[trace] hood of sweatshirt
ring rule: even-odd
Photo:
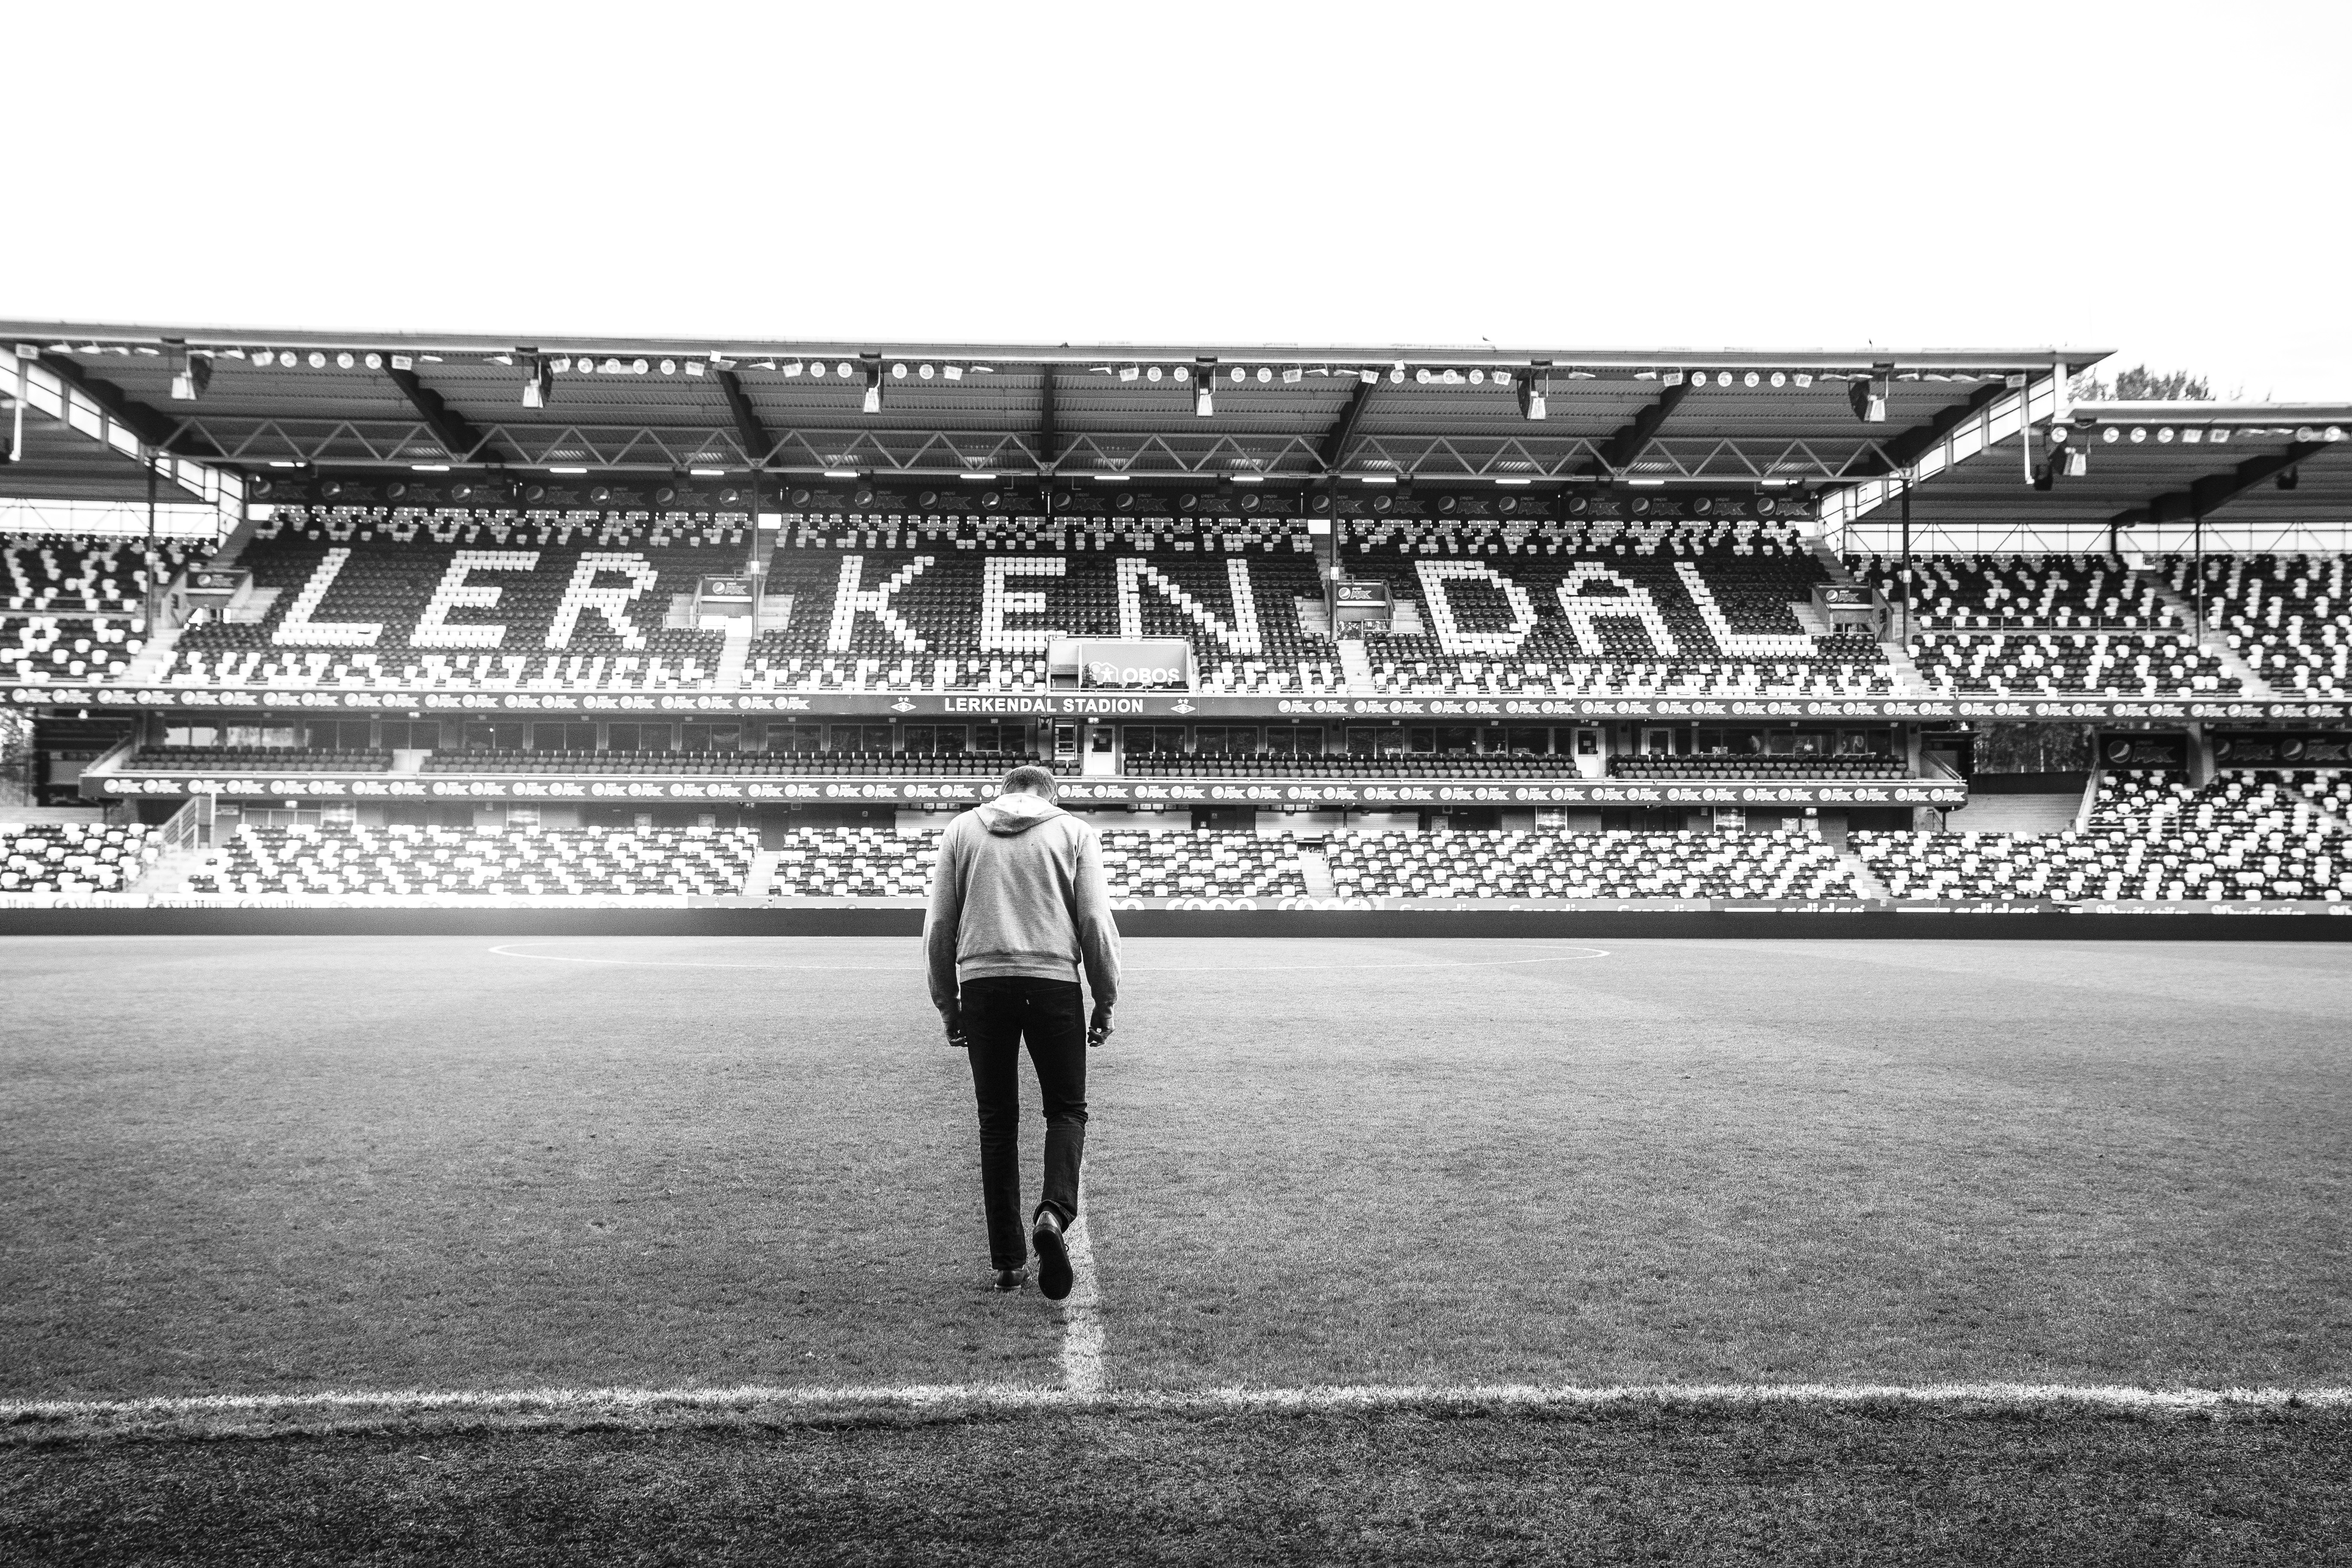
[[[1024,792],[1007,793],[977,807],[982,819],[992,834],[1005,837],[1017,836],[1040,823],[1066,815],[1058,806],[1038,795]]]

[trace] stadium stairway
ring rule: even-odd
[[[1890,900],[1894,897],[1892,891],[1853,848],[1841,844],[1836,849],[1841,860],[1853,879],[1859,896],[1869,899]]]
[[[255,537],[262,521],[262,511],[247,507],[244,515],[235,528],[222,540],[211,557],[205,564],[211,569],[226,569],[234,567],[247,544]]]
[[[748,897],[766,897],[772,888],[772,878],[781,851],[763,847],[753,856],[751,866],[741,889],[742,895]]]
[[[2266,679],[2253,669],[2231,645],[2226,633],[2215,627],[2198,626],[2194,600],[2174,588],[2160,572],[2136,567],[2135,581],[2153,588],[2159,601],[2174,611],[2181,624],[2198,627],[2198,647],[2221,663],[2225,673],[2242,681],[2243,696],[2257,699],[2270,699],[2278,696]]]
[[[724,639],[714,678],[714,689],[720,691],[740,691],[752,638],[754,621],[751,616],[729,618],[722,629]]]
[[[1320,899],[1335,897],[1335,889],[1324,847],[1313,844],[1301,844],[1298,854],[1301,875],[1309,897]]]
[[[1340,638],[1336,641],[1348,691],[1351,694],[1369,695],[1376,691],[1375,678],[1365,644],[1361,638]]]
[[[131,661],[121,679],[126,685],[159,682],[171,667],[174,657],[174,648],[184,627],[166,626],[151,631],[145,639],[139,654]]]

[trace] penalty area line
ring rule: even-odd
[[[1088,1389],[1065,1351],[1066,1387],[1000,1384],[678,1388],[547,1388],[509,1391],[410,1391],[155,1397],[139,1400],[0,1400],[0,1445],[125,1436],[267,1436],[312,1429],[558,1428],[604,1421],[667,1427],[714,1426],[805,1415],[893,1412],[947,1415],[1111,1411],[1199,1415],[1482,1409],[1501,1412],[1574,1412],[1632,1408],[1706,1410],[1890,1405],[1966,1413],[2090,1409],[2147,1415],[2352,1410],[2352,1386],[2180,1388],[2010,1383],[1905,1384],[1381,1384],[1103,1391],[1098,1379]]]

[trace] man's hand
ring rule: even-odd
[[[968,1048],[971,1043],[965,1025],[959,1009],[943,1009],[941,1015],[948,1045],[953,1048]]]
[[[1106,1005],[1098,1005],[1094,1008],[1087,1032],[1087,1044],[1089,1047],[1100,1047],[1113,1031],[1110,1008]]]

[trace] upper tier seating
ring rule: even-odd
[[[714,682],[724,648],[724,634],[667,626],[677,602],[690,605],[701,576],[741,572],[751,520],[741,515],[567,512],[415,511],[324,507],[279,509],[239,557],[258,588],[277,595],[260,622],[192,624],[176,645],[169,685],[272,684],[358,688],[658,692],[700,689]]]
[[[2234,693],[2242,685],[2218,658],[2197,647],[2192,629],[2153,584],[2114,558],[2092,555],[1914,555],[1911,600],[1919,627],[1911,647],[1914,664],[1936,689],[1952,694],[2035,696],[2070,694],[2158,697]],[[1853,572],[1895,605],[1904,603],[1900,557],[1858,556],[1849,561]]]
[[[2231,647],[2281,696],[2342,697],[2352,690],[2352,604],[2347,604],[2347,559],[2344,555],[2256,555],[2206,558],[2206,625],[2226,634]],[[2191,557],[2169,556],[2162,563],[2169,581],[2182,595],[2194,597],[2195,562]]]
[[[56,683],[121,679],[144,643],[128,621],[97,621],[88,617],[38,614],[0,617],[0,679]]]
[[[360,772],[382,771],[392,767],[393,758],[386,751],[236,746],[168,746],[141,748],[118,770],[124,773],[171,772],[174,771]]]
[[[501,831],[428,826],[244,826],[227,845],[226,870],[191,877],[192,891],[254,894],[527,896],[733,894],[741,890],[759,847],[756,831],[705,829],[511,829]]]
[[[1530,831],[1470,831],[1412,835],[1351,830],[1334,837],[1328,855],[1334,889],[1341,896],[1538,899],[1800,899],[1859,897],[1852,870],[1828,844],[1803,833],[1729,834]]]
[[[146,542],[142,539],[67,536],[0,536],[0,609],[133,613],[141,610],[149,584]],[[159,539],[154,545],[160,580],[168,584],[190,560],[210,552],[211,546],[176,539]]]
[[[1343,555],[1350,576],[1386,580],[1399,613],[1391,631],[1366,641],[1377,690],[1395,695],[1862,697],[1893,692],[1893,675],[1880,646],[1867,636],[1811,633],[1796,613],[1830,575],[1788,526],[1751,521],[1653,525],[1413,521],[1350,525]]]
[[[1897,780],[1912,777],[1908,765],[1900,758],[1867,755],[1796,757],[1754,754],[1724,754],[1612,756],[1608,766],[1612,778],[1675,781],[1770,779]]]
[[[2340,900],[2352,889],[2352,847],[2288,775],[2263,773],[2225,773],[2200,791],[2176,774],[2135,770],[2105,777],[2087,831],[2050,834],[1853,834],[1850,845],[1898,898],[2028,900],[2080,899],[2147,900],[2276,899]],[[2309,787],[2326,787],[2334,774],[2299,775]]]
[[[744,681],[749,689],[783,691],[981,689],[1034,692],[1046,685],[1045,656],[1057,633],[1068,637],[1179,638],[1192,644],[1202,689],[1261,695],[1338,690],[1337,649],[1302,628],[1296,601],[1320,594],[1313,557],[1295,551],[1126,552],[1123,556],[1055,552],[1030,556],[953,552],[944,547],[917,551],[780,551],[770,562],[767,595],[792,599],[790,623],[753,639]]]
[[[139,824],[111,825],[73,823],[0,824],[0,893],[54,892],[119,892],[140,877],[161,852],[160,829]]]

